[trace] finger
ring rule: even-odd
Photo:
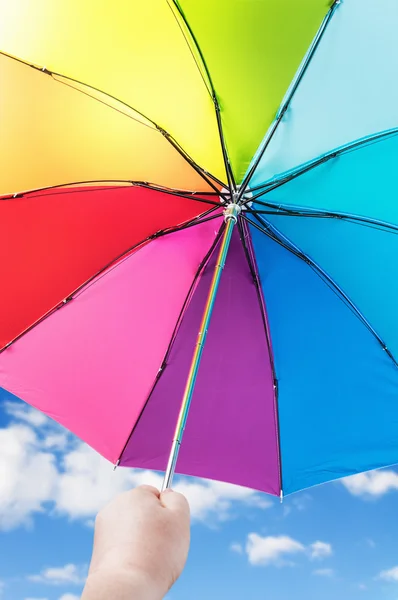
[[[168,489],[160,494],[160,500],[163,506],[168,509],[174,511],[189,515],[190,511],[189,505],[187,500],[184,495],[181,494],[170,489]]]
[[[160,498],[160,491],[156,488],[154,486],[146,485],[141,485],[134,489],[136,491],[140,493],[141,492],[145,494],[149,494],[156,497],[156,498]]]

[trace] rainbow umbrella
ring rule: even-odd
[[[148,0],[144,1],[0,0],[0,70],[1,76],[0,199],[0,385],[62,424],[115,464],[167,471],[164,486],[170,486],[175,468],[181,473],[226,481],[281,495],[358,472],[398,463],[398,212],[396,173],[398,153],[398,102],[396,34],[398,7],[396,0],[254,0]]]

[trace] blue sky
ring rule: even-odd
[[[166,600],[220,599],[335,600],[398,600],[398,473],[391,468],[329,484],[286,498],[282,506],[277,499],[233,486],[186,478],[179,478],[178,486],[189,498],[193,515],[191,554],[183,576]],[[115,474],[111,465],[44,416],[0,391],[0,600],[78,600],[91,552],[93,518],[98,510],[115,493],[144,482],[158,484],[160,475],[140,471],[119,469]]]

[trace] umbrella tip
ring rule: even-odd
[[[283,504],[284,497],[283,492],[283,490],[281,490],[280,493],[280,503]]]
[[[114,464],[113,471],[115,472],[120,463],[120,460],[116,460],[118,461]]]

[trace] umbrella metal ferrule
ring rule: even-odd
[[[188,416],[202,355],[220,281],[222,272],[224,268],[231,240],[234,227],[242,208],[237,204],[231,203],[226,206],[224,213],[225,227],[222,237],[216,266],[214,270],[212,282],[209,291],[205,308],[202,319],[190,368],[182,401],[167,465],[162,487],[162,491],[171,487],[175,471],[179,451]]]
[[[233,220],[235,224],[241,211],[241,207],[240,205],[235,203],[236,202],[231,202],[231,203],[227,205],[224,211],[224,220],[226,223],[231,220]]]

